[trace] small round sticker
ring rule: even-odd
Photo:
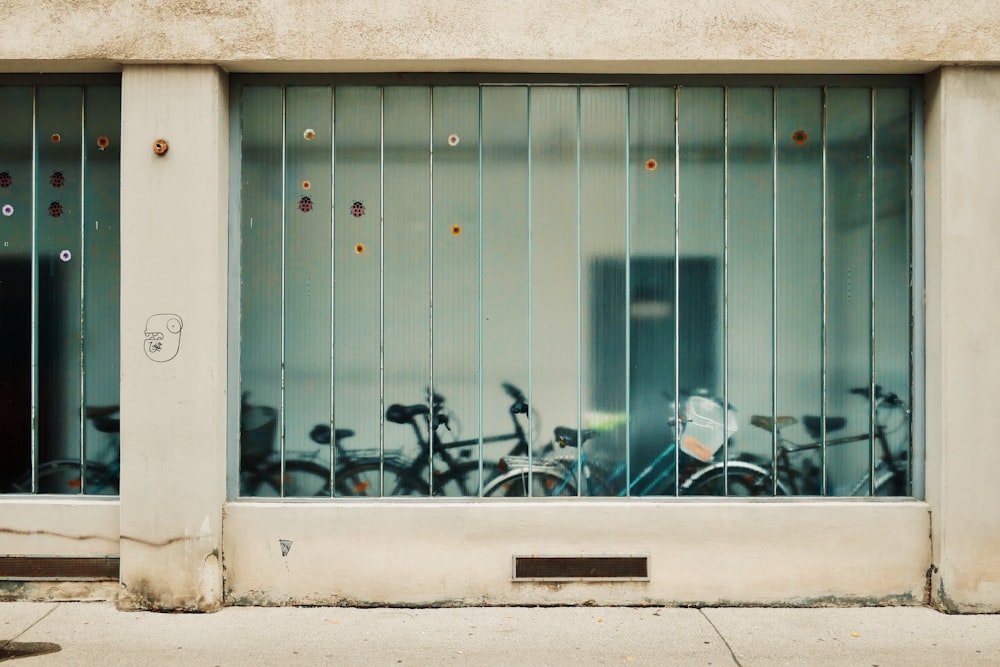
[[[103,151],[105,149],[109,146],[110,142],[108,137],[103,135],[97,138],[97,145],[99,149]]]
[[[449,145],[453,146],[457,146],[460,141],[459,135],[455,134],[451,134],[448,138]]]
[[[5,204],[2,208],[2,214],[7,217],[13,216],[14,211],[14,207],[10,204]]]
[[[70,261],[72,257],[71,251],[65,249],[60,252],[59,257],[61,261],[66,262]]]
[[[317,136],[315,130],[310,128],[311,129],[307,129],[303,132],[303,136],[305,140],[309,141],[313,140]]]
[[[366,209],[362,201],[354,201],[351,206],[350,211],[351,215],[357,218],[363,217],[366,213]]]
[[[356,254],[361,255],[365,253],[366,248],[364,244],[362,243],[357,243],[354,248],[355,255]]]
[[[12,178],[9,172],[5,171],[0,173],[0,188],[9,188],[12,184]]]

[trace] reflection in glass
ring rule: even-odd
[[[298,496],[832,495],[909,494],[907,397],[910,390],[910,186],[912,89],[827,86],[488,85],[248,86],[242,87],[242,283],[243,495]],[[903,415],[889,429],[885,414]]]

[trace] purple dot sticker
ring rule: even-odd
[[[65,249],[60,252],[59,257],[61,261],[66,262],[70,261],[72,257],[71,251]]]
[[[10,204],[5,204],[2,208],[2,214],[7,217],[13,216],[14,211],[14,207]]]

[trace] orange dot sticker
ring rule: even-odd
[[[804,130],[796,130],[792,135],[792,140],[795,144],[800,146],[806,144],[808,140],[808,133]]]
[[[97,145],[100,150],[104,150],[109,146],[110,142],[108,137],[103,135],[97,138]]]
[[[311,182],[308,180],[304,180],[301,185],[302,189],[307,190],[311,189]]]
[[[658,164],[655,159],[648,159],[645,164],[645,168],[650,171],[656,171]]]
[[[55,133],[51,135],[51,142],[54,143],[60,143],[61,141],[61,135],[57,133]]]
[[[459,135],[455,134],[451,134],[448,138],[449,145],[453,146],[457,146],[460,141]]]
[[[310,128],[305,130],[303,134],[304,139],[308,141],[315,139],[316,135],[315,130]]]
[[[452,235],[456,236],[460,236],[462,233],[462,229],[461,225],[455,224],[456,225],[452,225],[451,230],[450,229]]]
[[[354,247],[354,251],[356,255],[361,255],[365,253],[366,249],[365,245],[362,243],[357,243]]]

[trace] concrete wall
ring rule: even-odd
[[[1000,69],[970,69],[948,68],[928,77],[927,160],[927,445],[927,499],[933,508],[934,570],[933,589],[934,599],[948,609],[959,611],[997,611],[1000,607],[1000,488],[992,472],[1000,468],[1000,450],[994,436],[1000,429],[1000,412],[995,407],[998,385],[1000,319],[994,306],[1000,293],[1000,272],[997,259],[1000,252],[1000,193],[994,179],[1000,171],[1000,139],[994,127],[1000,105]]]
[[[226,80],[220,69],[258,71],[762,72],[927,72],[942,64],[1000,64],[1000,6],[990,0],[825,3],[817,1],[629,3],[303,2],[35,2],[11,0],[0,16],[0,72],[121,70],[123,65],[122,240],[122,485],[120,525],[110,503],[0,498],[0,552],[9,553],[113,552],[108,536],[119,530],[125,607],[210,610],[224,603],[222,553],[230,602],[569,603],[593,599],[611,603],[686,602],[813,603],[826,600],[921,602],[928,568],[933,572],[931,601],[958,611],[1000,611],[1000,490],[990,473],[1000,468],[1000,448],[994,446],[997,353],[992,346],[1000,321],[991,305],[999,291],[996,167],[1000,141],[992,126],[1000,101],[1000,69],[947,67],[929,76],[927,115],[927,351],[926,397],[927,503],[678,503],[408,504],[231,503],[225,507],[227,399],[227,197]],[[508,581],[512,553],[621,553],[650,553],[655,580],[643,585],[522,587]],[[149,315],[179,313],[184,323],[181,353],[170,363],[151,362],[140,349]],[[153,156],[152,141],[168,139],[169,154]],[[145,64],[212,63],[194,68]],[[291,540],[291,551],[281,556],[281,539]]]
[[[259,0],[73,0],[40,4],[31,0],[7,0],[1,18],[0,68],[12,71],[115,69],[118,63],[214,62],[230,70],[271,71],[440,71],[741,72],[779,69],[792,72],[928,71],[938,64],[1000,61],[1000,5],[990,0],[916,0],[827,2],[823,0],[767,0],[751,3],[726,1],[592,0],[539,3],[529,0],[446,1],[430,0],[304,0],[288,3]]]

